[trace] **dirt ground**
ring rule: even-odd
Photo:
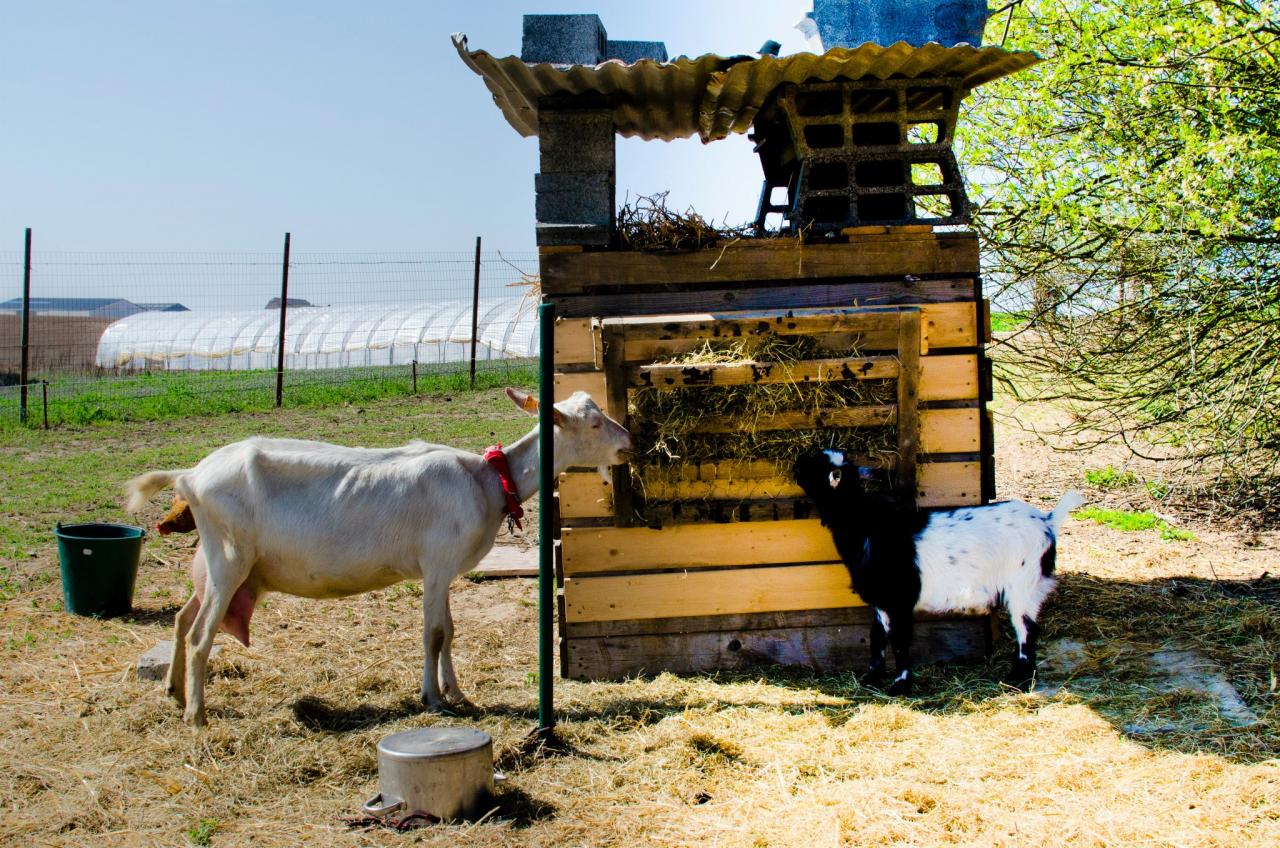
[[[846,675],[827,679],[784,668],[700,677],[660,676],[618,683],[557,682],[558,742],[546,747],[530,739],[537,712],[535,580],[458,580],[453,593],[460,681],[478,708],[460,717],[425,714],[415,700],[422,659],[419,593],[408,584],[346,600],[319,602],[271,596],[255,616],[251,649],[223,637],[207,690],[211,727],[191,732],[158,685],[135,678],[139,654],[169,635],[173,615],[186,594],[187,538],[152,543],[141,569],[132,617],[98,621],[62,612],[58,582],[32,583],[0,607],[0,845],[699,845],[1166,845],[1231,846],[1280,844],[1280,744],[1277,733],[1275,647],[1280,639],[1280,594],[1265,574],[1280,575],[1280,533],[1168,516],[1196,540],[1165,543],[1153,532],[1124,533],[1081,520],[1070,521],[1059,551],[1062,587],[1045,612],[1045,638],[1083,641],[1106,677],[1118,646],[1188,640],[1219,664],[1260,721],[1243,729],[1208,717],[1184,732],[1148,735],[1125,732],[1135,715],[1200,709],[1191,692],[1154,693],[1116,671],[1109,691],[1022,695],[997,685],[1003,655],[976,667],[924,668],[918,697],[894,700]],[[476,726],[493,735],[499,766],[509,775],[486,821],[404,833],[354,828],[346,822],[377,789],[376,741],[389,733],[424,725]],[[997,430],[999,493],[1048,508],[1067,487],[1083,488],[1092,503],[1156,510],[1140,486],[1111,492],[1084,487],[1083,470],[1125,462],[1120,453],[1056,454],[1002,417]],[[39,549],[21,565],[31,573],[57,569],[55,551]]]

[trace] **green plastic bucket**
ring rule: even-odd
[[[118,524],[91,523],[66,525],[58,523],[55,532],[58,542],[64,602],[67,610],[78,615],[108,617],[121,615],[131,611],[133,594],[145,531],[140,527]]]

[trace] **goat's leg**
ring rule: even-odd
[[[892,695],[910,695],[912,688],[914,676],[911,657],[914,623],[912,609],[892,611],[889,615],[888,627],[895,660],[896,676],[888,691]]]
[[[166,680],[166,692],[182,706],[186,706],[185,696],[186,644],[191,627],[201,606],[199,595],[194,592],[175,617],[173,636],[173,648]]]
[[[462,692],[458,684],[457,677],[452,658],[452,648],[454,629],[448,593],[445,594],[444,638],[442,643],[439,664],[440,680],[443,697],[448,701],[459,707],[470,708],[475,707]]]
[[[422,702],[430,710],[441,710],[445,705],[440,686],[440,672],[446,644],[446,634],[451,624],[448,603],[449,582],[428,577],[424,581],[423,606],[423,635],[424,663],[420,694]],[[424,573],[428,573],[428,569],[424,568]]]
[[[1023,691],[1028,691],[1034,678],[1037,666],[1037,646],[1040,628],[1036,619],[1030,615],[1022,614],[1017,615],[1011,610],[1010,615],[1017,641],[1017,647],[1007,683]]]
[[[190,643],[186,672],[186,705],[183,720],[195,727],[202,727],[206,724],[204,690],[208,659],[217,633],[236,591],[248,576],[251,565],[245,552],[229,539],[224,541],[208,530],[204,530],[203,546],[207,568],[206,583],[202,602],[190,631]]]
[[[877,681],[885,675],[885,653],[888,642],[888,631],[886,627],[887,614],[879,609],[873,608],[873,618],[870,631],[870,660],[866,678]]]

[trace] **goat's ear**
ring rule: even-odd
[[[539,407],[539,401],[530,393],[509,386],[506,390],[508,397],[522,410],[529,414],[537,414]]]
[[[554,405],[552,408],[552,414],[553,426],[562,426],[562,417],[561,413]]]

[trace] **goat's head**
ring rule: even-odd
[[[556,431],[555,449],[557,466],[594,466],[599,468],[603,477],[607,467],[625,462],[632,449],[631,437],[627,429],[607,415],[586,392],[579,391],[553,406],[553,420]],[[539,413],[539,402],[530,393],[508,387],[507,394],[517,406],[532,415]]]
[[[800,456],[796,462],[793,471],[796,480],[809,498],[819,504],[829,502],[836,496],[845,497],[864,493],[862,479],[870,474],[869,470],[850,463],[844,452],[836,449],[810,450]]]

